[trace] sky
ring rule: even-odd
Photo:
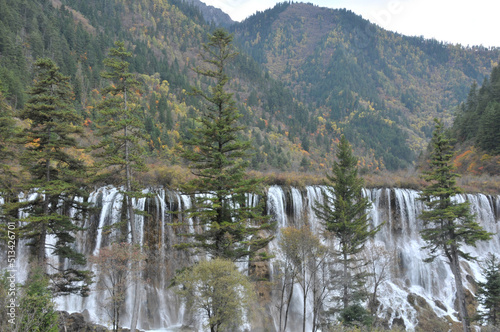
[[[488,47],[493,46],[500,47],[500,1],[496,0],[306,0],[302,2],[313,3],[321,7],[338,8],[345,8],[386,29],[410,36],[423,36],[427,38],[434,38],[440,41],[465,46],[482,45]],[[207,4],[221,9],[228,14],[236,21],[241,21],[258,11],[263,11],[284,0],[200,0]]]

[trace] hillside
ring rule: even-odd
[[[233,26],[233,30],[244,49],[269,70],[271,76],[285,83],[303,103],[310,105],[316,110],[315,117],[321,117],[329,135],[335,136],[343,131],[365,156],[372,151],[390,168],[405,166],[405,161],[411,160],[406,145],[417,155],[424,148],[432,130],[432,119],[436,116],[443,117],[450,123],[455,108],[466,96],[472,82],[483,80],[499,57],[500,49],[486,49],[481,47],[467,48],[414,37],[407,37],[384,30],[349,11],[328,9],[302,3],[282,3],[272,9],[254,15],[238,25]],[[313,136],[321,133],[310,132]]]
[[[467,91],[474,80],[481,81],[498,59],[500,51],[475,48],[469,49],[422,39],[406,37],[385,31],[354,14],[344,10],[333,10],[300,3],[284,3],[231,26],[240,53],[230,69],[230,86],[247,127],[246,138],[253,140],[257,152],[251,160],[251,168],[262,171],[276,170],[280,171],[293,170],[323,172],[330,168],[338,139],[343,132],[353,144],[364,171],[383,169],[393,170],[411,165],[426,143],[432,129],[432,118],[438,114],[450,121],[454,106],[467,97]],[[226,15],[197,1],[169,0],[111,0],[107,1],[47,0],[0,0],[0,81],[9,103],[16,109],[21,109],[26,99],[25,88],[31,84],[32,76],[31,66],[37,57],[48,56],[54,59],[66,75],[70,75],[75,94],[75,105],[85,119],[91,142],[95,119],[94,107],[100,100],[102,61],[115,40],[124,40],[128,49],[132,51],[131,68],[143,84],[141,103],[148,141],[150,164],[180,164],[174,148],[194,124],[192,120],[201,106],[199,101],[187,93],[192,85],[203,87],[207,83],[192,70],[199,62],[200,47],[215,24],[230,25]]]

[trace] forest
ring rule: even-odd
[[[371,182],[379,175],[396,178],[402,172],[417,174],[409,187],[423,191],[419,199],[429,208],[420,215],[425,227],[420,236],[430,251],[429,262],[436,258],[436,251],[444,252],[457,283],[457,314],[466,332],[475,324],[498,326],[500,265],[495,254],[485,260],[484,283],[476,284],[483,311],[470,313],[459,261],[475,260],[460,248],[492,239],[493,234],[482,229],[469,212],[469,204],[451,199],[462,192],[455,178],[459,175],[480,177],[497,195],[500,166],[500,49],[454,45],[387,32],[351,12],[285,2],[224,29],[207,19],[199,8],[183,0],[97,1],[57,0],[0,0],[0,183],[2,240],[8,260],[17,258],[21,238],[29,244],[32,267],[17,303],[20,320],[14,331],[60,331],[54,297],[72,294],[88,297],[93,282],[99,290],[115,292],[107,307],[113,332],[121,329],[120,313],[128,296],[132,300],[131,331],[137,328],[141,276],[147,268],[152,249],[141,247],[144,230],[136,228],[135,219],[148,213],[136,208],[138,200],[153,197],[143,189],[160,185],[192,197],[194,203],[170,226],[184,231],[174,249],[213,258],[182,268],[171,281],[178,297],[207,316],[204,327],[212,331],[229,331],[244,324],[245,310],[256,302],[252,281],[235,267],[237,262],[268,262],[276,254],[268,251],[277,222],[266,215],[266,203],[248,204],[248,195],[264,196],[265,186],[280,184],[324,185],[321,202],[313,206],[314,215],[325,227],[325,236],[335,244],[328,249],[308,227],[283,229],[277,243],[284,258],[278,330],[285,331],[295,283],[303,289],[302,331],[306,330],[307,291],[313,293],[312,330],[337,331],[339,324],[355,328],[385,328],[376,318],[377,296],[362,287],[370,275],[365,268],[371,262],[362,257],[366,245],[384,225],[373,226],[368,215],[370,204],[362,194],[365,184],[377,189],[385,184]],[[115,236],[115,242],[89,258],[75,248],[76,234],[85,230],[82,222],[95,209],[89,201],[93,189],[112,185],[124,197],[120,220],[104,231]],[[8,269],[1,280],[0,297],[5,308],[12,299]],[[328,287],[337,289],[335,306],[324,312]],[[101,267],[114,266],[98,277],[85,268],[87,261]],[[2,328],[10,326],[8,310],[1,313]],[[47,261],[47,250],[60,259],[58,263]],[[197,220],[197,231],[193,231],[186,220]]]

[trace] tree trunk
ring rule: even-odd
[[[458,252],[456,248],[452,246],[450,254],[450,264],[455,280],[458,301],[459,303],[459,313],[461,317],[463,329],[464,332],[470,332],[470,323],[467,310],[465,295],[463,286],[462,281],[460,267],[459,263]]]
[[[304,288],[303,305],[303,326],[302,331],[305,332],[306,315],[307,297],[307,292],[305,290],[305,286],[304,284]],[[304,282],[305,284],[305,281]]]
[[[126,179],[126,183],[128,215],[129,223],[131,232],[132,244],[137,244],[139,243],[136,232],[135,225],[135,214],[133,206],[133,200],[129,195],[132,190],[132,177],[130,163],[129,150],[128,129],[128,124],[126,124],[124,128],[125,146],[125,161]],[[133,272],[134,276],[134,302],[132,310],[131,324],[130,328],[131,332],[135,332],[137,324],[140,304],[139,279],[138,272]],[[127,90],[125,86],[124,91],[124,105],[125,113],[126,115],[128,110],[127,95]],[[127,114],[124,119],[127,120]]]
[[[343,265],[343,299],[342,297],[343,303],[343,309],[346,310],[349,304],[349,291],[348,270],[348,266],[347,253],[344,252],[343,256],[344,260]]]
[[[285,332],[286,331],[288,315],[289,313],[290,304],[292,299],[294,286],[295,280],[295,276],[293,276],[291,281],[290,283],[291,285],[289,294],[287,302],[287,307],[285,313],[284,323],[283,332]]]

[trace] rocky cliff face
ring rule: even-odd
[[[191,4],[196,7],[200,10],[205,20],[210,23],[213,22],[216,26],[228,27],[235,23],[228,14],[227,14],[220,9],[210,5],[207,5],[203,2],[199,0],[186,0],[186,2]]]

